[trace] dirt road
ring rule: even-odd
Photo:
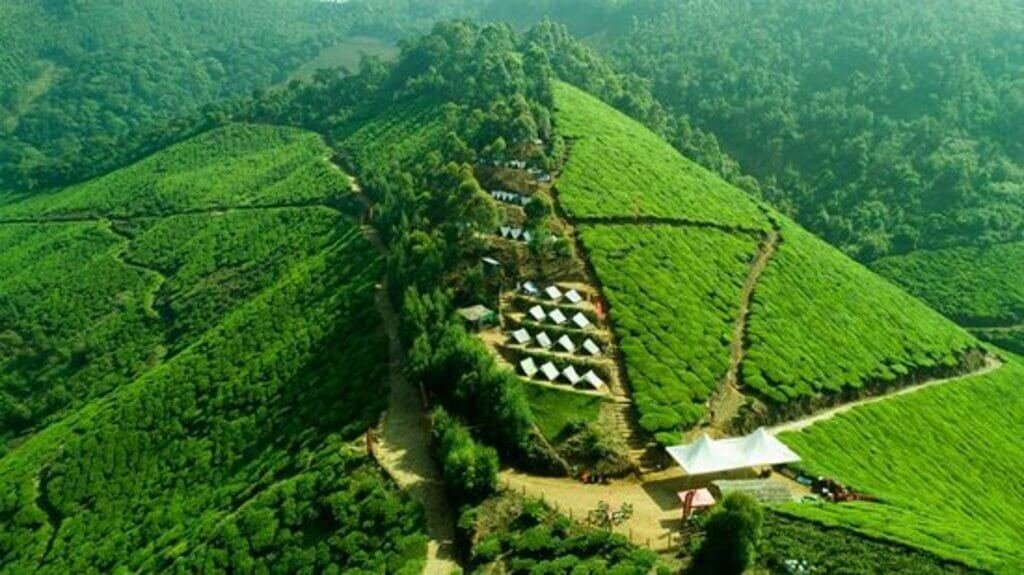
[[[769,428],[768,432],[774,435],[789,431],[799,431],[817,423],[830,419],[839,414],[847,412],[858,407],[882,401],[899,396],[914,393],[931,387],[979,376],[995,371],[1003,366],[1003,362],[994,356],[988,356],[984,366],[978,370],[970,373],[950,378],[931,380],[924,383],[903,388],[892,393],[872,397],[838,406],[809,416],[805,418],[785,423]]]

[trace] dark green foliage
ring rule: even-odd
[[[1020,265],[1024,258],[1024,241],[978,248],[964,247],[933,251],[918,251],[908,255],[883,258],[871,264],[872,269],[928,303],[937,310],[967,327],[1004,327],[1024,323],[1024,266]]]
[[[641,426],[666,444],[677,442],[682,431],[696,424],[704,414],[706,402],[727,372],[729,359],[729,345],[741,302],[741,292],[750,262],[756,251],[756,242],[751,238],[713,230],[664,226],[581,226],[580,236],[610,305],[610,314],[627,367]]]
[[[287,80],[295,72],[322,54],[330,55],[358,36],[389,41],[407,33],[425,31],[439,18],[458,13],[459,1],[440,7],[435,0],[379,0],[352,2],[319,2],[302,0],[169,0],[161,2],[124,2],[116,0],[9,0],[0,6],[0,78],[0,188],[34,188],[61,185],[119,167],[135,148],[159,149],[185,136],[197,133],[179,118],[219,100],[250,95],[265,98],[264,89]],[[202,111],[204,130],[222,122],[226,113],[219,106]],[[320,80],[340,76],[335,72],[313,72]],[[167,139],[168,132],[179,136]]]
[[[1024,474],[1024,444],[1019,441],[1024,395],[1019,392],[1024,378],[1024,369],[1015,361],[990,374],[971,378],[866,406],[797,433],[784,434],[780,439],[800,454],[810,474],[829,476],[879,498],[881,502],[822,506],[798,504],[786,507],[787,512],[831,525],[844,526],[911,546],[988,571],[1015,573],[1024,562],[1024,536],[1018,526],[1024,523],[1024,494],[1020,489],[1020,479]]]
[[[313,455],[311,466],[262,490],[217,523],[207,535],[174,562],[173,571],[180,573],[203,571],[336,572],[385,572],[415,575],[421,572],[426,551],[426,538],[421,527],[424,521],[422,508],[403,495],[396,486],[384,479],[378,468],[352,448],[338,442],[328,442],[320,452]]]
[[[793,561],[804,563],[814,572],[837,573],[852,575],[872,575],[880,573],[896,573],[910,575],[939,575],[976,573],[972,569],[940,559],[927,553],[911,550],[904,546],[887,543],[866,538],[844,528],[828,528],[816,523],[797,519],[781,513],[766,512],[762,540],[758,553],[758,563],[774,573],[792,573],[785,563]]]
[[[868,382],[896,383],[919,371],[950,370],[958,366],[964,353],[978,344],[969,335],[935,312],[843,256],[836,250],[794,225],[786,224],[782,230],[782,242],[764,272],[754,293],[748,327],[749,349],[743,368],[743,382],[764,397],[780,404],[823,392],[836,393],[848,388],[859,389]]]
[[[979,329],[971,330],[974,335],[985,341],[1002,348],[1018,354],[1024,355],[1024,325],[1007,328],[999,328]]]
[[[705,533],[699,548],[694,556],[689,572],[698,575],[741,575],[754,561],[762,532],[763,512],[755,500],[749,496],[741,493],[729,493],[713,510],[704,525]]]
[[[411,379],[422,383],[428,392],[438,397],[455,413],[476,426],[478,436],[499,448],[505,456],[515,458],[528,465],[543,466],[550,464],[535,437],[534,421],[522,380],[496,363],[484,343],[467,332],[453,315],[450,300],[441,292],[422,295],[411,289],[404,300],[403,333],[413,337],[408,353],[407,368]]]
[[[494,493],[497,487],[499,462],[497,452],[492,448],[476,442],[463,424],[446,413],[442,408],[438,407],[431,413],[432,433],[447,487],[454,500],[464,504],[475,504]]]
[[[509,574],[548,573],[553,574],[588,573],[665,573],[670,572],[658,562],[656,553],[631,546],[624,536],[579,525],[537,501],[526,501],[513,497],[490,499],[479,507],[465,512],[460,520],[460,526],[468,530],[472,545],[469,568],[474,573],[490,573],[496,566]]]
[[[101,179],[92,198],[79,197],[75,189],[27,200],[43,214],[58,214],[66,207],[89,214],[133,208],[132,182],[171,182],[177,191],[163,207],[186,214],[162,213],[131,221],[0,225],[3,278],[3,309],[15,320],[0,338],[0,345],[17,351],[14,362],[4,364],[4,392],[22,395],[4,406],[38,420],[53,411],[48,424],[0,455],[0,570],[18,572],[359,571],[417,573],[425,552],[422,512],[349,443],[378,421],[387,397],[381,390],[387,351],[373,303],[374,287],[384,269],[379,257],[352,222],[331,208],[246,209],[249,194],[271,189],[281,199],[348,187],[345,175],[327,170],[317,183],[291,177],[305,166],[323,162],[324,148],[307,134],[295,133],[279,142],[270,128],[255,160],[295,156],[294,142],[302,143],[298,160],[282,170],[258,171],[239,165],[237,137],[221,148],[227,130],[182,145],[150,162]],[[212,187],[188,161],[215,167],[219,159],[235,178]],[[181,167],[165,180],[152,179],[154,163]],[[8,204],[26,218],[39,217],[24,205]],[[186,213],[212,203],[218,206],[216,213]],[[255,142],[261,129],[241,128]]]
[[[152,271],[127,265],[118,256],[126,242],[101,223],[73,224],[0,226],[0,431],[0,443],[25,433],[64,409],[107,392],[137,377],[164,356],[161,320],[151,306],[163,279]]]
[[[852,3],[839,0],[744,0],[725,4],[687,1],[541,0],[510,6],[495,0],[482,12],[513,17],[526,24],[546,14],[595,39],[592,44],[620,69],[644,78],[667,117],[663,122],[643,120],[686,153],[738,182],[728,164],[716,165],[719,145],[759,180],[763,195],[817,234],[852,255],[866,259],[919,248],[1018,240],[1024,228],[1024,171],[1020,170],[1024,138],[1024,44],[1013,40],[1024,34],[1024,18],[1015,0],[997,0],[983,5],[967,0],[892,2],[880,0]]]

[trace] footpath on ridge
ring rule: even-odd
[[[429,540],[424,571],[425,575],[447,575],[459,569],[454,548],[455,518],[445,490],[442,474],[431,454],[431,439],[423,404],[418,390],[404,375],[405,354],[399,334],[399,319],[389,299],[386,273],[377,289],[375,301],[387,335],[389,350],[388,380],[389,384],[389,401],[381,429],[376,438],[375,453],[377,461],[394,481],[424,508]],[[387,247],[374,228],[362,225],[363,234],[383,256],[387,255]],[[353,180],[352,190],[367,209],[372,207],[372,203]]]

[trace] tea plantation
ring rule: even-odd
[[[579,228],[583,245],[609,300],[614,327],[622,341],[623,355],[643,427],[667,443],[700,420],[707,400],[723,380],[729,364],[728,348],[745,295],[741,288],[749,275],[755,280],[743,326],[745,356],[739,359],[739,389],[755,402],[760,418],[799,414],[841,392],[856,392],[870,383],[872,392],[962,368],[966,353],[980,345],[959,327],[749,196],[689,162],[640,125],[575,89],[560,83],[556,91],[556,129],[569,140],[569,156],[557,184],[559,201]],[[754,264],[759,244],[768,251],[765,267],[757,275]]]
[[[745,384],[760,394],[779,404],[821,393],[835,393],[849,387],[858,388],[870,380],[892,383],[918,371],[957,367],[961,353],[978,344],[968,334],[937,313],[842,255],[836,250],[795,225],[787,223],[782,229],[783,240],[754,293],[749,324],[749,349],[743,372]]]
[[[423,512],[367,459],[358,439],[378,419],[387,401],[383,386],[386,347],[372,299],[384,265],[351,218],[332,208],[302,204],[331,202],[349,189],[348,177],[324,162],[325,150],[317,137],[292,129],[234,126],[202,135],[101,179],[25,201],[7,195],[4,210],[19,221],[0,224],[0,307],[3,350],[2,415],[8,431],[0,459],[0,565],[13,572],[220,571],[270,572],[327,571],[418,573],[422,568],[426,546]],[[73,213],[77,221],[50,221]]]
[[[1020,480],[1024,472],[1024,446],[1019,439],[1021,431],[1020,416],[1024,401],[1019,389],[1024,377],[1024,368],[1013,362],[996,372],[862,407],[799,432],[781,435],[781,439],[801,455],[810,473],[833,476],[881,499],[880,503],[818,506],[796,505],[788,511],[822,522],[843,525],[920,548],[987,570],[1015,574],[1024,563],[1024,535],[1019,528],[1024,522],[1024,495]]]
[[[329,152],[318,135],[290,128],[235,124],[208,132],[170,147],[130,166],[90,181],[63,189],[56,193],[45,193],[23,198],[15,194],[0,194],[0,220],[31,217],[103,216],[122,218],[248,206],[301,205],[342,201],[350,191],[348,183],[327,160]]]
[[[639,124],[587,94],[564,83],[558,83],[555,90],[557,131],[570,143],[569,157],[558,183],[561,202],[567,213],[573,218],[596,217],[649,216],[711,223],[733,228],[763,230],[769,227],[767,220],[753,199],[732,187],[710,172],[683,157],[668,144]]]
[[[641,426],[667,444],[677,440],[679,430],[691,427],[704,415],[706,402],[729,366],[729,346],[741,299],[741,290],[757,246],[752,238],[714,230],[665,226],[621,226],[599,225],[580,227],[582,242],[600,276],[633,389],[634,400],[641,414]]]

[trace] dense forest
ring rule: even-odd
[[[568,25],[620,68],[644,78],[668,117],[660,132],[691,157],[701,160],[692,134],[695,127],[715,136],[696,140],[698,149],[722,149],[759,180],[757,191],[813,231],[860,259],[873,259],[886,254],[958,244],[980,245],[1020,238],[1024,230],[1024,84],[1020,79],[1024,70],[1024,18],[1014,0],[979,3],[962,0],[895,3],[879,0],[861,2],[782,0],[718,3],[658,0],[539,0],[511,6],[497,1],[481,11],[482,15],[522,22],[549,16]]]

